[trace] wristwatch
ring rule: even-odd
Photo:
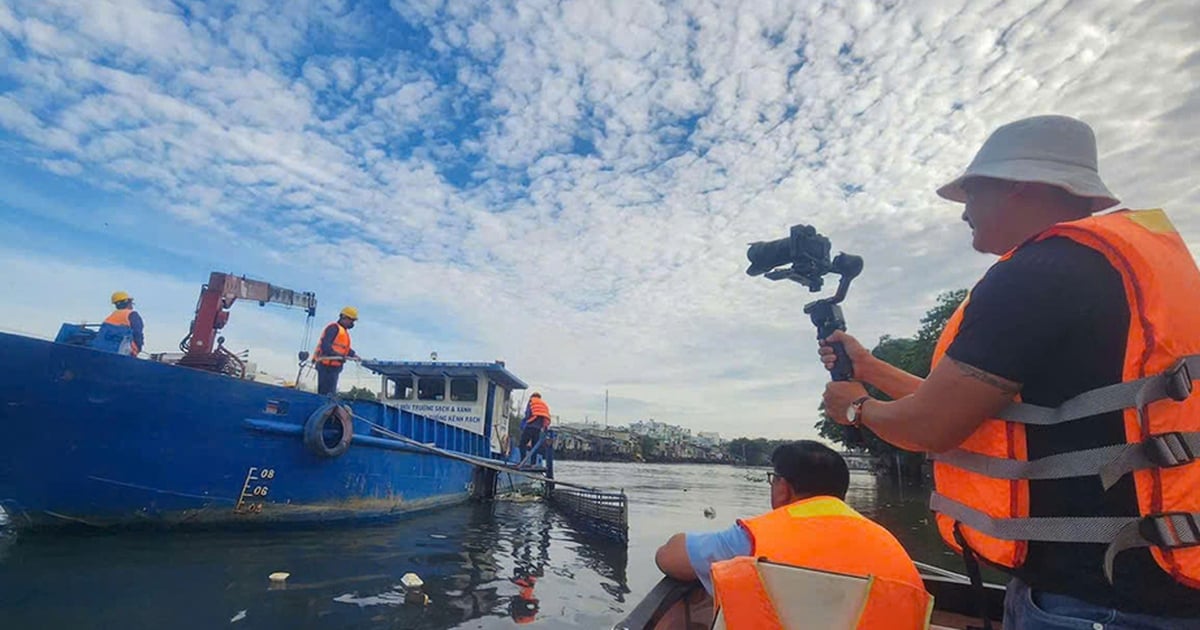
[[[850,426],[857,427],[861,425],[861,412],[863,404],[871,398],[868,396],[864,396],[852,402],[848,408],[846,415]]]

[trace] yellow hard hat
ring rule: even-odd
[[[357,308],[350,306],[346,306],[340,311],[340,315],[347,317],[353,320],[357,320],[359,317]]]
[[[111,294],[111,301],[114,305],[124,301],[131,300],[131,296],[127,293],[123,291],[118,291]]]

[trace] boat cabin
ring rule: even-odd
[[[381,376],[381,384],[377,399],[384,404],[429,417],[480,435],[489,436],[493,453],[503,452],[508,436],[508,414],[512,393],[516,390],[527,389],[527,384],[507,370],[503,362],[383,361],[364,361],[362,365]]]

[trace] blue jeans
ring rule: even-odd
[[[1170,618],[1128,613],[1090,603],[1068,596],[1041,591],[1034,593],[1023,581],[1013,578],[1007,586],[1004,607],[1004,630],[1200,630],[1200,619]]]

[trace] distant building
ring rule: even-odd
[[[636,447],[632,434],[624,427],[605,428],[589,423],[569,423],[556,426],[557,438],[555,448],[556,454],[560,454],[565,459],[602,459],[629,460],[634,458]]]
[[[557,431],[557,438],[555,446],[556,451],[584,454],[591,453],[593,449],[592,441],[587,436],[577,432],[572,427],[566,426],[562,426]]]
[[[645,436],[660,440],[681,440],[691,437],[691,430],[684,427],[658,422],[652,419],[634,422],[630,424],[630,431],[639,436]]]
[[[604,425],[594,422],[578,422],[554,423],[559,435],[555,450],[565,459],[628,460],[642,458],[648,461],[687,462],[717,462],[728,461],[728,457],[720,447],[723,442],[718,432],[701,432],[693,435],[690,429],[649,419],[631,423],[628,427]]]
[[[581,431],[596,431],[604,429],[604,425],[594,421],[585,421],[583,422],[566,422],[556,423],[555,427],[562,428],[568,428]]]

